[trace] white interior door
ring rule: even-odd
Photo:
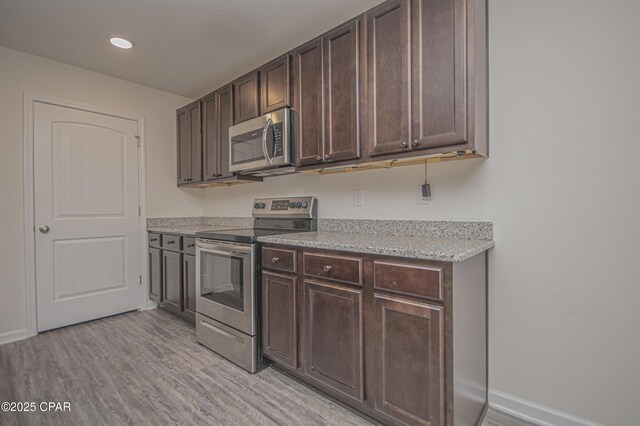
[[[139,206],[137,121],[65,107],[34,102],[34,184],[37,314],[38,332],[137,309],[141,299],[140,270]]]

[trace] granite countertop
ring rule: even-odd
[[[176,234],[186,236],[195,236],[199,232],[210,231],[225,230],[229,230],[238,229],[238,226],[231,226],[209,225],[181,225],[175,224],[170,226],[148,226],[146,231],[151,232],[169,234]]]
[[[495,246],[494,240],[463,239],[453,238],[437,238],[426,236],[375,234],[360,234],[317,231],[313,232],[261,237],[257,238],[259,242],[322,249],[395,256],[428,260],[451,262],[461,262]]]

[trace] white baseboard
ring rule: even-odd
[[[543,426],[602,426],[600,424],[540,405],[534,403],[496,390],[489,390],[489,403],[491,407],[506,413]]]
[[[27,328],[22,330],[12,331],[10,332],[0,333],[0,345],[26,339],[26,338],[30,337]]]

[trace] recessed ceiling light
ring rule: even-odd
[[[133,47],[133,43],[130,41],[121,37],[111,37],[110,39],[110,43],[115,46],[119,48],[125,49],[129,49]]]

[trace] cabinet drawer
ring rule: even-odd
[[[338,256],[331,256],[322,254],[304,253],[303,258],[303,266],[304,274],[308,276],[315,277],[362,286],[362,271],[363,259],[361,258]]]
[[[195,255],[196,246],[195,243],[195,238],[187,237],[182,237],[182,241],[183,253],[191,255]]]
[[[263,268],[271,269],[280,271],[291,272],[297,272],[296,260],[297,256],[296,257],[297,252],[294,250],[278,249],[263,247],[262,250],[262,257],[261,264]]]
[[[162,248],[167,250],[178,251],[182,250],[182,237],[173,235],[163,235],[162,240]]]
[[[443,267],[406,263],[400,263],[375,260],[373,265],[374,267],[374,288],[390,292],[414,296],[418,297],[442,300],[443,296],[442,292],[443,284]]]
[[[149,247],[160,248],[162,247],[162,235],[160,234],[152,233],[148,233],[148,245]]]

